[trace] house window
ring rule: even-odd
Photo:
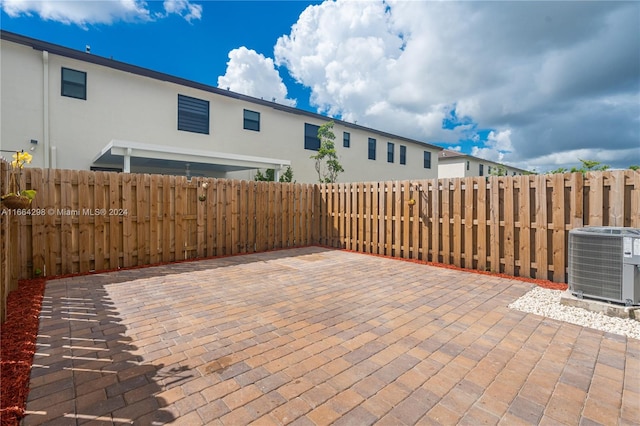
[[[314,124],[305,123],[304,147],[305,149],[318,151],[320,147],[320,140],[318,137],[319,126],[313,125]]]
[[[470,161],[467,160],[466,163],[466,170],[468,171],[470,168]]]
[[[402,165],[406,165],[406,146],[402,145],[400,145],[400,164]]]
[[[62,68],[61,73],[61,95],[63,96],[86,100],[86,72],[84,72],[66,68]]]
[[[376,139],[372,138],[368,138],[368,159],[373,160],[377,159],[376,158]]]
[[[243,128],[247,130],[260,131],[260,113],[258,112],[247,110],[245,109],[243,113]]]
[[[178,130],[204,134],[209,134],[209,101],[203,100],[182,95],[178,95]]]
[[[424,169],[425,168],[430,169],[431,167],[431,152],[427,151],[424,151],[423,162]]]
[[[394,161],[394,143],[388,142],[387,147],[387,160],[389,163],[393,163]]]
[[[483,176],[484,174],[484,166],[485,165],[481,164],[479,166],[479,176]]]
[[[347,147],[346,148],[350,147],[350,133],[348,132],[343,132],[343,147]]]
[[[490,175],[492,170],[491,166],[488,166],[488,170],[487,170],[489,175]]]

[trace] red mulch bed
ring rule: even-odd
[[[20,281],[19,288],[9,294],[7,302],[7,318],[0,328],[2,333],[0,364],[0,422],[1,426],[18,425],[20,420],[25,414],[26,402],[29,390],[29,377],[34,354],[36,350],[36,340],[46,279],[39,279]]]
[[[7,303],[7,320],[2,326],[2,339],[0,363],[0,426],[16,426],[25,414],[26,403],[29,390],[29,377],[34,354],[36,350],[36,341],[38,329],[40,312],[43,298],[46,278],[20,281],[19,289],[10,293]],[[503,274],[466,269],[455,266],[411,259],[393,259],[401,260],[473,273],[489,275],[533,283],[545,288],[560,290],[567,290],[567,284],[551,282],[547,280],[519,277],[514,277]],[[144,268],[158,265],[145,265]],[[374,256],[389,257],[381,255]],[[195,261],[203,259],[192,259]],[[134,269],[139,267],[125,269]]]

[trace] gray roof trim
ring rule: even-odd
[[[179,77],[107,58],[69,48],[0,29],[0,39],[32,47],[36,50],[43,51],[73,59],[87,62],[146,77],[176,84],[264,106],[269,107],[289,113],[306,116],[323,121],[332,120],[337,124],[349,128],[374,132],[381,136],[422,145],[436,151],[440,151],[444,148],[435,145],[366,127],[292,107],[218,88]]]

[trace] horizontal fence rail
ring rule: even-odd
[[[640,227],[640,171],[621,171],[504,177],[474,177],[454,179],[324,184],[304,184],[242,181],[157,175],[47,169],[24,169],[22,179],[24,186],[38,191],[31,207],[25,211],[0,210],[0,282],[3,316],[7,293],[17,287],[17,279],[80,273],[317,244],[395,257],[456,265],[460,267],[563,282],[567,279],[568,232],[573,228],[592,225]],[[0,188],[6,193],[9,169],[8,163],[0,161]]]
[[[568,238],[569,230],[586,225],[640,227],[640,172],[622,171],[502,177],[474,177],[454,179],[333,184],[319,185],[322,210],[318,212],[320,221],[320,242],[326,245],[362,252],[448,264],[470,269],[489,271],[566,283]]]

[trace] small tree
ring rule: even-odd
[[[640,170],[640,165],[633,165],[629,166],[630,171],[631,170],[638,171]]]
[[[255,181],[275,181],[275,169],[266,169],[264,175],[259,169],[254,178]],[[287,183],[293,181],[293,173],[292,169],[289,165],[285,172],[279,177],[279,182]]]
[[[288,183],[295,182],[293,179],[293,174],[292,167],[288,166],[285,172],[280,176],[279,181],[284,183]]]
[[[560,168],[546,172],[547,174],[568,173],[566,172],[576,173],[577,172],[584,173],[592,171],[606,171],[611,167],[598,161],[578,159],[582,163],[582,167],[573,167],[569,170],[565,168]]]
[[[505,166],[500,165],[491,169],[489,175],[494,176],[507,176],[508,172]]]
[[[560,168],[548,171],[547,174],[563,174],[569,171],[568,170],[568,169],[561,167]]]
[[[607,171],[610,167],[609,165],[605,165],[598,161],[592,160],[587,160],[579,159],[582,164],[580,168],[573,167],[570,172],[580,172],[585,173],[591,171]]]
[[[315,160],[315,168],[318,175],[319,182],[324,183],[335,183],[339,173],[345,172],[339,161],[335,147],[335,135],[333,132],[334,121],[330,121],[319,127],[318,136],[320,140],[320,146],[317,154],[310,157]]]

